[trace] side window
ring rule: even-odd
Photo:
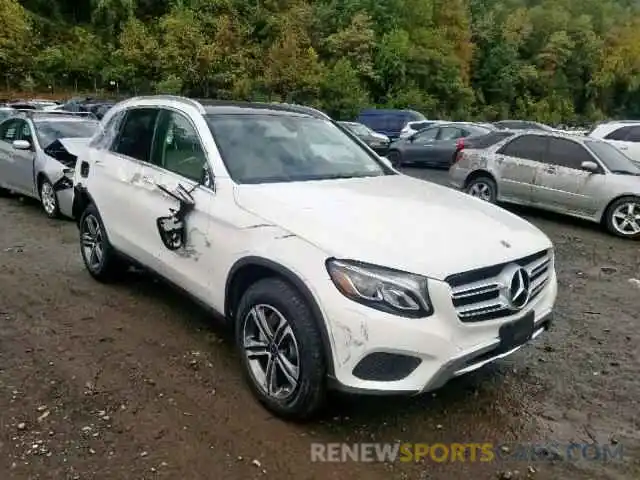
[[[640,142],[640,126],[633,126],[628,134],[625,139],[626,141],[638,143]]]
[[[414,137],[416,141],[433,141],[437,137],[439,129],[437,128],[429,128],[431,129],[427,129],[420,132]]]
[[[153,163],[177,174],[197,182],[201,180],[203,175],[203,170],[206,164],[206,155],[194,126],[184,115],[163,109],[160,119],[154,146]]]
[[[3,123],[0,129],[0,140],[11,143],[18,138],[17,131],[19,120],[10,120]]]
[[[33,145],[33,141],[31,128],[27,121],[21,120],[19,125],[18,127],[20,140],[24,140],[28,141],[31,145]]]
[[[558,138],[550,138],[549,147],[549,162],[556,165],[575,169],[579,170],[582,162],[595,160],[583,146],[576,142],[570,140]]]
[[[518,137],[508,143],[501,149],[500,153],[507,156],[541,162],[545,162],[547,141],[546,137],[543,137],[535,135],[525,135]]]
[[[460,138],[464,135],[462,131],[458,128],[454,127],[444,127],[439,129],[438,140],[452,140]]]
[[[626,139],[627,136],[631,131],[634,127],[630,126],[625,126],[627,127],[622,127],[615,130],[604,137],[605,139],[622,141]]]
[[[112,147],[112,151],[116,153],[134,158],[145,162],[149,162],[151,153],[151,147],[154,133],[155,125],[159,110],[154,108],[141,108],[139,109],[132,109],[127,112],[122,128],[117,139]]]
[[[124,117],[127,112],[123,110],[113,115],[109,121],[105,125],[101,125],[101,129],[91,142],[90,147],[98,149],[109,149],[113,144],[117,136]]]

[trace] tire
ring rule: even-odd
[[[324,405],[326,397],[326,363],[320,334],[311,310],[301,295],[287,282],[277,278],[268,278],[259,281],[249,287],[243,295],[239,303],[235,325],[235,339],[240,355],[245,376],[253,393],[263,406],[276,415],[287,420],[301,421],[313,417]],[[265,382],[261,382],[260,377],[264,378],[269,362],[276,356],[288,360],[288,370],[294,379],[296,365],[298,374],[296,385],[286,380],[283,367],[287,365],[283,360],[271,362],[276,366],[276,387],[287,387],[270,393]],[[268,336],[260,334],[255,320],[257,311],[266,313],[270,323]],[[265,338],[271,337],[279,331],[274,326],[283,319],[288,328],[281,329],[282,335],[278,335],[280,342],[280,350],[272,346],[267,348]],[[264,343],[259,356],[254,349],[253,356],[245,346],[252,342]]]
[[[81,215],[78,223],[80,238],[80,247],[81,253],[85,266],[92,277],[100,282],[107,283],[119,279],[126,269],[125,264],[111,245],[106,235],[106,231],[98,210],[93,204],[89,204]],[[101,251],[101,257],[97,257]]]
[[[640,197],[627,196],[618,199],[611,204],[605,214],[605,224],[609,232],[619,237],[635,240],[640,240]],[[626,229],[622,226],[625,219],[627,222]]]
[[[55,219],[60,218],[60,214],[58,198],[53,186],[49,180],[46,178],[40,182],[39,190],[39,194],[41,206],[45,214],[50,218]]]
[[[396,168],[401,168],[403,165],[402,156],[400,152],[396,150],[391,150],[386,155],[389,160],[395,169]]]
[[[497,186],[495,181],[487,175],[481,175],[473,178],[468,182],[465,188],[465,192],[470,195],[481,199],[491,203],[496,203],[497,197]]]

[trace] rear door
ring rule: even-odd
[[[499,188],[499,197],[504,200],[522,203],[530,203],[535,176],[547,153],[548,136],[527,134],[518,136],[500,148],[496,153],[496,168],[500,183]]]
[[[549,137],[548,152],[544,162],[539,165],[532,193],[532,200],[534,204],[542,208],[584,216],[591,216],[595,214],[599,206],[596,197],[603,187],[605,180],[604,169],[598,173],[582,170],[581,165],[584,161],[599,163],[589,151],[581,144],[569,139],[554,137]]]
[[[460,127],[448,126],[440,127],[436,140],[429,151],[432,162],[436,164],[450,166],[454,153],[455,153],[458,141],[468,135],[467,131]]]
[[[150,160],[152,139],[159,110],[155,108],[140,107],[121,112],[111,119],[105,128],[108,132],[113,131],[117,132],[114,139],[107,133],[104,140],[104,150],[99,141],[90,151],[90,159],[88,168],[81,163],[81,176],[88,176],[87,180],[80,178],[81,183],[88,182],[89,191],[101,215],[111,243],[120,251],[147,265],[151,264],[154,257],[145,247],[139,226],[144,219],[137,203],[142,185],[141,181],[143,164]],[[84,175],[83,168],[89,173]]]

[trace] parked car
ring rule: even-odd
[[[69,114],[63,115],[37,112],[19,112],[14,116],[0,123],[0,188],[40,200],[44,212],[51,218],[72,215],[73,193],[73,173],[78,153],[97,129],[98,122]]]
[[[547,125],[537,122],[532,121],[514,120],[503,120],[492,123],[495,127],[500,129],[519,130],[536,130],[547,131],[551,132],[555,130]]]
[[[399,138],[407,138],[411,136],[419,131],[439,123],[447,123],[449,122],[434,120],[427,120],[425,121],[412,121],[407,123],[403,128],[400,133]]]
[[[377,109],[368,109],[361,112],[356,121],[365,125],[374,131],[385,135],[393,140],[399,137],[402,130],[409,121],[426,121],[426,118],[421,113],[411,110]]]
[[[455,153],[462,143],[462,139],[483,136],[491,132],[489,128],[472,123],[459,122],[438,124],[422,130],[407,138],[394,141],[390,146],[387,156],[394,166],[400,167],[411,164],[417,164],[443,168],[449,168]]]
[[[610,232],[623,238],[640,239],[640,169],[618,150],[607,142],[586,137],[540,132],[521,132],[483,151],[468,149],[463,150],[450,170],[452,184],[472,195],[490,202],[500,201],[531,206],[581,218],[605,225]]]
[[[363,141],[378,154],[386,155],[390,141],[387,136],[375,132],[365,125],[355,122],[337,122],[346,128]]]
[[[254,394],[272,412],[286,418],[306,418],[323,404],[328,387],[363,393],[416,393],[436,388],[451,379],[511,353],[546,329],[558,290],[551,242],[539,229],[515,215],[462,193],[397,173],[389,164],[316,110],[273,104],[221,102],[206,103],[173,96],[136,97],[114,106],[103,119],[101,132],[93,138],[75,173],[74,212],[78,220],[81,256],[89,273],[100,282],[118,279],[129,262],[144,266],[174,283],[232,324],[244,372]],[[319,155],[328,144],[342,155]]]
[[[628,120],[630,121],[615,121],[600,123],[587,134],[590,137],[604,140],[613,145],[620,150],[640,167],[640,121]]]
[[[0,107],[0,122],[12,115],[16,112],[15,109],[8,107]]]

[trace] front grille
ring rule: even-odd
[[[507,298],[510,279],[504,278],[501,274],[511,265],[518,265],[526,270],[530,279],[530,294],[527,304],[521,308],[526,308],[542,291],[549,279],[551,272],[552,254],[551,250],[545,250],[514,261],[461,273],[449,276],[446,281],[452,289],[452,301],[461,322],[477,322],[501,318],[517,312],[511,306]]]

